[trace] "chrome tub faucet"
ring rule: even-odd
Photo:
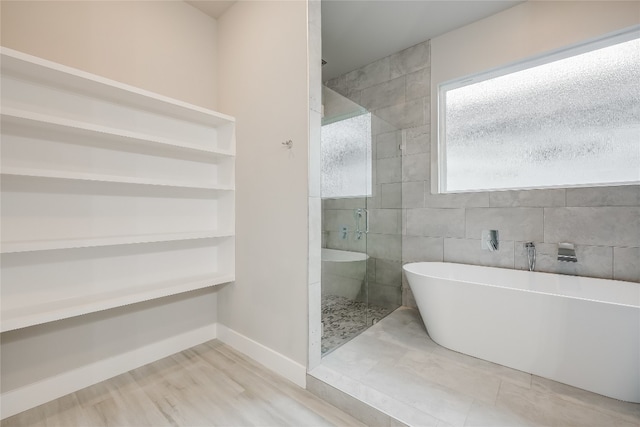
[[[565,262],[577,262],[577,257],[575,251],[575,246],[570,243],[558,243],[558,261]]]

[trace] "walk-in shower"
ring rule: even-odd
[[[323,87],[323,101],[324,111],[321,142],[322,168],[322,353],[325,354],[351,339],[401,305],[401,181],[400,132],[363,107],[330,89]]]

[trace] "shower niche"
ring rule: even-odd
[[[401,152],[402,132],[359,104],[326,87],[322,87],[324,112],[321,133],[322,187],[322,355],[326,354],[353,338],[401,305]]]

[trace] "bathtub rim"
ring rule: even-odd
[[[348,262],[362,262],[366,261],[370,258],[368,254],[360,252],[341,250],[342,249],[325,248],[321,248],[321,262],[335,262],[339,263]],[[323,255],[328,254],[337,255],[344,258],[334,258],[326,259]]]
[[[407,274],[412,274],[424,277],[491,287],[551,296],[588,301],[640,309],[640,283],[572,275],[512,269],[450,262],[412,262],[403,265],[403,271]],[[470,269],[485,270],[494,274],[506,274],[523,279],[528,278],[529,284],[534,276],[539,278],[538,283],[544,282],[544,277],[553,281],[560,281],[567,282],[571,280],[591,282],[597,287],[601,286],[606,287],[613,300],[608,300],[603,298],[573,294],[565,289],[564,293],[547,289],[529,289],[522,286],[510,286],[502,284],[487,283],[480,280],[461,276],[460,269]],[[420,271],[420,267],[436,266],[437,265],[451,266],[450,270],[457,266],[459,271],[453,271],[430,273]],[[623,288],[623,298],[612,288],[616,286]],[[636,301],[629,301],[625,299],[633,299]],[[548,282],[544,286],[549,287]]]

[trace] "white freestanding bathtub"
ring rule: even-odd
[[[322,248],[321,255],[322,273],[322,295],[330,295],[339,296],[354,300],[360,291],[366,272],[366,263],[368,258],[368,254],[355,252],[332,249]]]
[[[439,262],[406,263],[404,270],[430,337],[438,344],[453,350],[620,400],[640,403],[640,284],[628,282]]]

